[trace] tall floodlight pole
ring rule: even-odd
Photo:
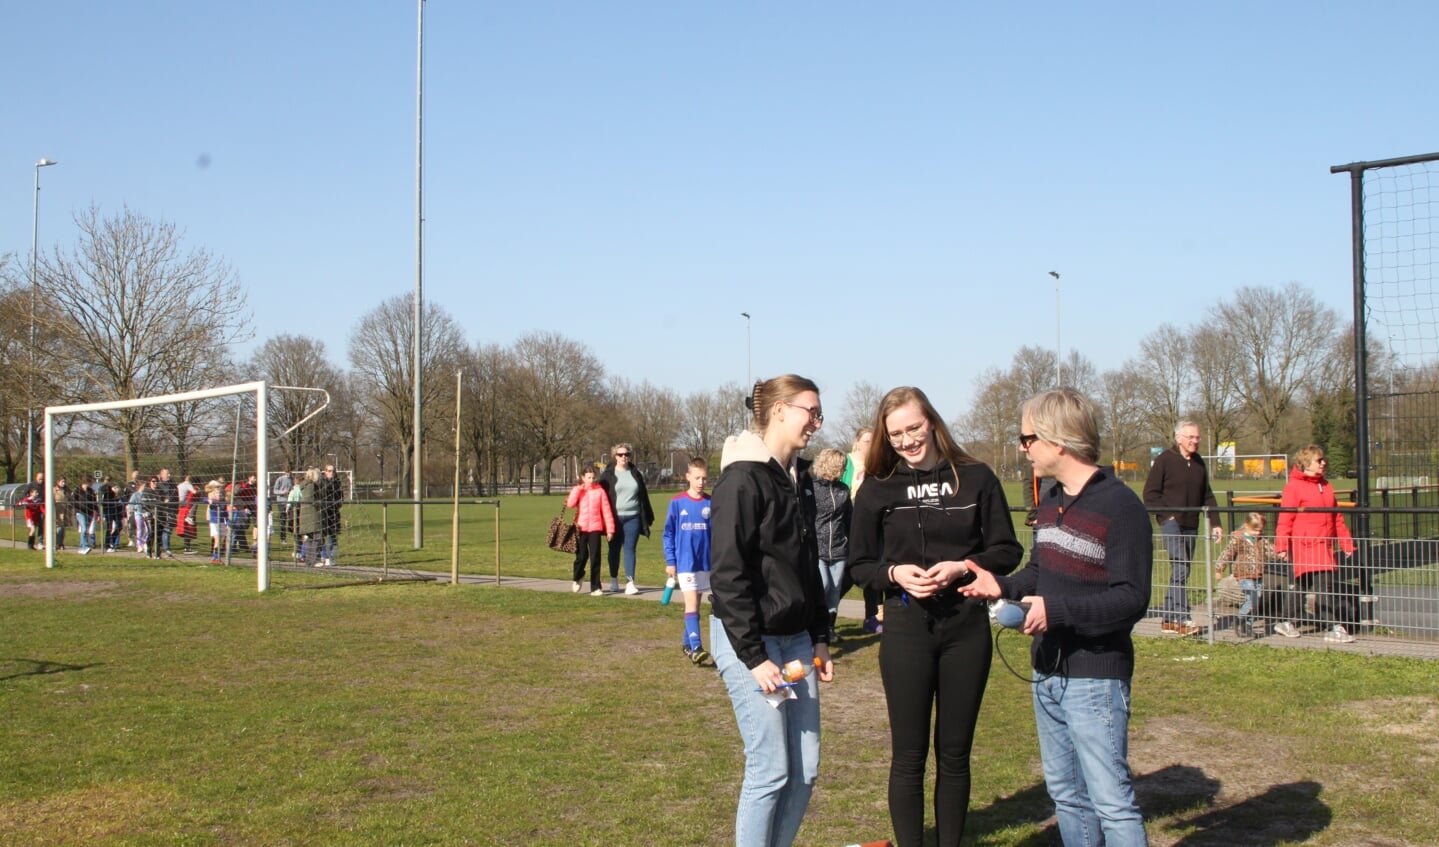
[[[423,22],[424,0],[417,0],[418,17],[417,24],[416,119],[416,273],[414,299],[412,373],[413,385],[413,433],[412,484],[414,503],[414,549],[423,548],[422,467],[422,409],[421,405],[422,361],[423,253]]]
[[[34,481],[33,457],[34,449],[34,377],[36,362],[36,312],[38,297],[38,216],[40,189],[40,169],[58,163],[43,157],[35,165],[35,183],[32,231],[30,319],[29,324],[29,355],[30,371],[28,387],[27,414],[27,458],[25,483]]]
[[[753,382],[752,378],[751,339],[751,314],[743,311],[740,315],[746,319],[746,357],[747,369],[745,389],[747,393],[752,390]]]
[[[1056,271],[1050,271],[1049,275],[1055,279],[1056,304],[1056,386],[1062,385],[1062,356],[1061,333],[1060,288],[1060,274]]]

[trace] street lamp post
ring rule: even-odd
[[[1049,275],[1055,279],[1056,304],[1056,386],[1062,385],[1062,356],[1061,333],[1060,288],[1060,274],[1056,271],[1049,271]]]
[[[423,491],[422,398],[423,234],[423,24],[424,0],[417,0],[416,134],[416,273],[413,306],[414,311],[413,322],[412,379],[413,383],[413,428],[412,489],[414,501],[413,510],[413,545],[416,550],[423,548],[423,514],[422,497]]]
[[[751,314],[743,311],[740,315],[746,319],[746,353],[747,371],[745,389],[747,393],[752,391],[753,385],[752,375],[751,342]]]
[[[34,385],[36,358],[36,323],[35,319],[38,295],[38,218],[40,183],[40,169],[58,163],[43,157],[35,165],[35,186],[32,234],[31,275],[31,293],[29,331],[29,357],[30,367],[27,408],[27,448],[26,483],[34,480]]]

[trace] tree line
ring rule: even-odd
[[[34,348],[28,343],[32,296],[28,263],[0,260],[0,300],[11,320],[0,327],[0,414],[7,423],[0,459],[11,482],[24,470],[28,408],[153,396],[263,378],[272,385],[324,388],[332,399],[321,423],[285,431],[315,408],[314,394],[280,389],[270,393],[271,464],[299,467],[333,454],[362,478],[391,480],[398,495],[409,491],[414,438],[412,297],[391,297],[361,318],[348,334],[344,369],[333,364],[324,339],[285,333],[263,340],[248,358],[236,359],[235,348],[255,338],[246,297],[231,266],[207,251],[185,246],[174,225],[127,209],[108,217],[93,207],[77,214],[78,240],[37,257]],[[1292,282],[1280,288],[1248,287],[1196,314],[1189,327],[1167,322],[1140,338],[1136,354],[1113,371],[1099,372],[1084,354],[1022,345],[1006,368],[990,367],[976,376],[972,406],[952,423],[972,453],[1012,477],[1027,470],[1015,447],[1019,401],[1057,383],[1072,385],[1094,398],[1103,411],[1105,460],[1147,466],[1150,446],[1167,445],[1176,420],[1193,419],[1212,443],[1237,441],[1239,453],[1287,453],[1312,440],[1326,445],[1335,467],[1347,467],[1354,450],[1354,366],[1350,327],[1305,288]],[[454,463],[457,375],[461,376],[458,447],[463,480],[484,490],[521,484],[547,493],[556,474],[566,483],[580,463],[602,459],[614,443],[630,442],[644,465],[668,468],[691,455],[717,457],[724,439],[746,422],[745,387],[733,382],[684,396],[669,388],[612,375],[587,345],[553,332],[535,331],[506,346],[467,341],[457,320],[436,303],[424,304],[421,386],[426,484],[449,485]],[[152,452],[185,456],[232,435],[235,425],[204,404],[113,411],[65,421],[56,443],[123,450],[128,470]],[[829,421],[814,446],[842,446],[870,419],[885,388],[859,381],[828,407]],[[1387,381],[1392,432],[1398,430],[1402,398],[1436,381],[1436,374],[1406,368],[1397,391],[1395,363],[1380,348],[1370,352]],[[1405,418],[1405,435],[1419,439],[1437,424]]]

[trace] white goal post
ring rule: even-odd
[[[45,512],[45,563],[47,568],[53,568],[55,563],[55,545],[47,542],[55,537],[55,516],[53,482],[55,475],[52,425],[53,416],[169,404],[245,394],[254,394],[256,405],[256,475],[259,480],[268,480],[267,407],[267,382],[255,381],[227,386],[166,395],[126,400],[48,407],[44,408],[44,469],[46,482],[44,486]],[[257,555],[258,591],[263,592],[269,588],[269,544],[259,543]],[[256,515],[268,515],[268,486],[258,484],[256,494]]]

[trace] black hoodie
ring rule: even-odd
[[[886,596],[900,596],[901,590],[888,579],[890,565],[913,564],[926,568],[939,562],[971,560],[997,575],[1009,574],[1020,564],[1023,550],[1015,536],[1007,502],[1000,483],[988,466],[981,463],[957,465],[958,479],[947,462],[923,472],[901,463],[889,477],[867,476],[855,502],[850,541],[850,569],[856,584],[885,591]],[[956,587],[973,580],[971,576],[918,603],[933,615],[946,616],[954,613],[965,600]]]
[[[757,434],[747,431],[727,441],[721,459],[721,474],[711,497],[711,581],[714,613],[721,621],[738,658],[751,670],[767,659],[762,637],[766,635],[794,635],[808,631],[815,642],[827,642],[828,615],[820,579],[814,528],[815,511],[813,485],[806,460],[795,461],[794,476],[773,457]]]

